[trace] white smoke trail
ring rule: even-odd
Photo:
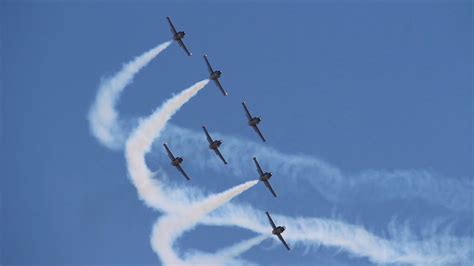
[[[139,56],[130,62],[124,65],[122,69],[112,77],[107,79],[101,83],[95,100],[89,112],[88,117],[92,134],[98,139],[100,143],[111,149],[116,150],[121,148],[126,137],[124,132],[119,123],[118,118],[118,114],[115,107],[124,88],[132,82],[135,75],[160,53],[170,45],[172,41],[168,41],[159,45]]]
[[[197,205],[191,204],[197,200],[188,196],[188,189],[178,188],[166,188],[162,182],[152,179],[153,174],[146,165],[144,156],[150,149],[154,138],[158,137],[169,119],[180,107],[206,85],[208,81],[204,80],[169,100],[160,108],[148,118],[141,122],[137,129],[131,135],[126,144],[126,157],[129,174],[141,197],[147,205],[169,213],[156,224],[153,231],[152,240],[153,247],[159,254],[160,258],[164,255],[167,262],[183,262],[176,254],[172,245],[175,239],[181,235],[184,231],[192,229],[200,220],[204,223],[211,225],[220,225],[237,226],[267,235],[269,229],[260,211],[243,207],[238,205],[224,205],[223,209],[202,220],[203,216],[227,201],[212,196],[201,201]],[[288,226],[286,237],[290,243],[301,243],[305,245],[323,245],[342,249],[354,255],[366,257],[371,261],[377,263],[404,263],[425,265],[461,263],[471,261],[473,252],[470,238],[456,238],[448,236],[434,236],[428,239],[418,240],[404,234],[399,238],[385,239],[374,235],[361,227],[333,220],[313,218],[292,218],[274,215],[277,221]],[[102,102],[105,111],[90,112],[90,116],[99,116],[100,112],[106,118],[98,119],[103,126],[93,134],[109,147],[117,147],[122,137],[118,132],[117,117],[114,106],[122,88],[105,94],[102,98],[108,98]],[[162,232],[163,229],[175,228],[168,233],[160,234],[157,238],[163,238],[156,241],[156,232]],[[196,213],[192,212],[189,217],[186,212],[191,206],[196,208]],[[344,176],[336,174],[336,179]],[[190,217],[191,222],[185,220]]]
[[[140,197],[148,206],[169,212],[176,211],[177,205],[174,200],[169,194],[165,194],[163,188],[158,181],[152,179],[153,173],[148,168],[145,161],[145,155],[150,149],[154,140],[159,134],[171,117],[177,112],[179,108],[189,100],[208,84],[209,80],[203,80],[174,96],[168,100],[151,115],[139,123],[138,127],[133,131],[126,143],[125,148],[125,155],[130,178],[137,190]]]
[[[160,218],[154,226],[151,239],[151,243],[154,250],[165,265],[187,264],[186,262],[180,259],[173,249],[173,242],[186,231],[191,229],[205,216],[216,209],[253,186],[258,183],[258,180],[253,180],[242,184],[220,193],[208,196],[202,200],[196,202],[189,205],[185,208],[181,207],[178,212],[176,210]]]
[[[237,177],[256,176],[255,168],[250,157],[255,156],[265,163],[267,168],[278,174],[275,178],[286,177],[282,181],[297,189],[301,186],[303,180],[319,192],[324,198],[330,202],[344,203],[358,201],[377,201],[397,199],[420,199],[426,202],[437,204],[458,212],[473,212],[472,199],[472,191],[474,191],[474,181],[470,179],[461,179],[445,178],[429,171],[423,170],[369,170],[356,174],[345,173],[340,169],[320,159],[310,156],[285,154],[275,149],[259,143],[213,132],[212,135],[225,141],[220,149],[230,163],[225,169],[225,174],[232,174]],[[207,151],[206,141],[201,132],[183,128],[173,125],[168,125],[162,135],[163,139],[172,136],[174,146],[184,152],[189,156],[200,160],[193,160],[190,164],[203,171],[211,170],[218,173],[223,171],[219,161],[215,160],[215,156]]]
[[[474,260],[474,254],[473,239],[468,237],[453,237],[446,233],[427,232],[421,237],[416,236],[407,228],[401,228],[389,227],[390,239],[385,239],[369,232],[361,226],[352,225],[339,221],[328,219],[299,217],[295,218],[273,214],[273,218],[277,224],[286,225],[284,236],[290,244],[301,244],[305,246],[317,246],[321,245],[341,249],[355,256],[364,257],[375,264],[400,264],[423,265],[451,265],[466,264]],[[218,226],[238,226],[262,234],[270,232],[269,224],[262,211],[257,210],[250,206],[227,204],[203,220],[202,224]]]

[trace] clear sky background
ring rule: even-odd
[[[371,169],[385,170],[408,169],[430,170],[445,179],[454,180],[473,178],[472,135],[472,7],[469,1],[401,3],[374,1],[327,3],[323,2],[275,3],[266,2],[228,3],[116,3],[104,1],[55,2],[45,3],[2,1],[0,11],[1,33],[1,216],[1,264],[155,264],[160,262],[148,243],[151,226],[160,214],[142,205],[128,178],[123,152],[113,152],[100,145],[90,134],[87,115],[101,79],[118,71],[122,64],[171,37],[165,17],[171,15],[176,27],[187,32],[185,42],[194,54],[190,58],[174,43],[141,72],[123,94],[118,108],[126,119],[146,116],[171,95],[208,76],[201,54],[207,53],[213,66],[224,71],[221,81],[231,95],[224,98],[214,85],[210,84],[172,119],[173,124],[198,131],[204,123],[212,131],[258,142],[257,136],[246,125],[240,102],[245,99],[253,113],[263,117],[261,129],[269,141],[265,144],[287,154],[304,154],[323,159],[348,174],[355,174]],[[415,232],[438,220],[442,227],[450,225],[457,236],[473,236],[471,212],[456,211],[415,198],[401,198],[372,201],[328,202],[299,180],[286,180],[275,172],[271,183],[281,196],[274,200],[261,184],[243,194],[239,201],[251,203],[260,209],[291,215],[340,218],[348,223],[362,225],[382,237],[394,217],[402,223],[408,222]],[[243,255],[245,259],[262,264],[337,265],[370,265],[368,260],[328,247],[306,249],[300,245],[288,253],[278,243],[267,240]],[[180,250],[197,249],[210,252],[254,235],[242,229],[201,226],[179,239]],[[188,185],[217,192],[258,176],[239,177],[206,173],[190,166],[189,172],[193,179]],[[178,182],[186,182],[170,165],[162,166]],[[164,162],[162,150],[155,150],[151,156]],[[158,160],[150,160],[150,168],[156,167]]]

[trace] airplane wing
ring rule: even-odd
[[[224,89],[221,84],[219,80],[217,79],[214,80],[214,81],[223,94],[225,96],[229,95],[228,94]]]
[[[218,155],[225,164],[228,164],[226,160],[224,158],[219,149],[216,149],[214,150],[217,155]]]
[[[270,216],[269,212],[266,212],[266,214],[271,225],[273,229],[276,229],[276,225],[275,224]]]
[[[266,140],[261,132],[258,127],[259,126],[252,126],[256,132],[261,138],[263,142],[266,142]]]
[[[174,160],[175,158],[171,151],[170,150],[166,143],[163,144],[167,152],[168,156],[171,160]]]
[[[256,165],[258,173],[261,175],[265,174],[264,173],[257,160],[256,157],[253,157],[253,159]]]
[[[173,35],[177,34],[177,32],[174,26],[171,21],[170,17],[168,16],[166,17],[170,26],[170,29],[173,34]]]
[[[210,73],[214,72],[207,58],[207,55],[204,55],[204,58],[208,67],[209,73]]]
[[[207,137],[208,142],[211,144],[213,141],[213,140],[207,130],[205,126],[202,127]]]
[[[188,56],[191,56],[192,54],[187,48],[182,40],[178,40],[178,43],[180,46],[181,47],[184,49]]]
[[[266,181],[263,181],[265,185],[270,191],[273,195],[274,197],[278,197],[277,196],[270,184],[269,181],[265,180]]]
[[[178,166],[175,167],[182,173],[182,174],[187,180],[191,180],[190,179],[184,170],[179,164]]]
[[[285,246],[287,249],[288,250],[290,250],[290,248],[286,242],[281,235],[282,234],[279,234],[277,235],[280,240]]]
[[[246,102],[242,102],[243,107],[246,113],[248,120],[251,120],[252,118],[252,117],[245,103]]]

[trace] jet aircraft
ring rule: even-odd
[[[263,135],[259,129],[257,125],[262,121],[261,117],[252,117],[247,107],[245,102],[242,102],[243,107],[246,113],[247,119],[248,117],[248,125],[252,127],[260,137],[261,138],[264,143],[266,140]]]
[[[205,126],[202,127],[207,137],[207,139],[209,143],[209,148],[215,152],[220,158],[224,163],[224,164],[228,164],[226,160],[224,158],[219,149],[219,148],[223,141],[221,140],[213,140],[210,135]]]
[[[253,159],[257,168],[257,170],[259,174],[260,175],[259,180],[263,182],[273,195],[275,197],[277,197],[276,193],[274,191],[269,182],[269,180],[272,176],[272,173],[270,172],[263,172],[263,171],[258,162],[255,156]]]
[[[272,232],[273,235],[276,235],[285,246],[288,249],[286,250],[290,250],[290,248],[286,242],[283,238],[281,234],[285,231],[286,227],[284,226],[276,226],[271,217],[269,213],[270,212],[266,212],[266,214],[271,225],[273,229]]]
[[[183,158],[181,157],[175,157],[170,150],[166,143],[163,144],[169,157],[171,161],[171,165],[175,166],[182,174],[187,180],[191,180],[190,179],[181,166],[182,161],[183,163]]]
[[[171,31],[173,35],[173,39],[178,42],[178,43],[184,50],[187,54],[189,56],[193,55],[192,54],[187,48],[184,43],[182,39],[183,39],[186,33],[184,31],[180,31],[178,32],[175,28],[169,16],[167,18],[170,28]]]
[[[228,94],[224,89],[221,84],[219,80],[222,74],[222,71],[218,70],[216,70],[214,71],[210,64],[208,60],[207,55],[204,55],[204,58],[208,68],[208,70],[210,74],[209,79],[213,80],[219,89],[220,89],[224,96],[227,96]]]

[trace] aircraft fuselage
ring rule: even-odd
[[[222,143],[222,141],[220,140],[214,140],[213,142],[209,144],[210,149],[216,150],[215,149],[219,148]]]
[[[260,176],[260,180],[263,181],[267,181],[271,178],[272,174],[271,172],[265,172],[264,174]]]
[[[221,77],[222,73],[222,71],[216,70],[217,71],[213,71],[210,75],[210,79],[212,80],[215,80]]]
[[[259,117],[256,117],[252,118],[252,119],[248,121],[248,124],[251,126],[256,126],[261,122],[261,118]]]
[[[173,36],[174,40],[178,41],[179,40],[183,39],[185,35],[185,32],[183,31],[179,31],[181,32],[178,32]]]
[[[283,226],[280,226],[276,227],[276,228],[272,230],[272,234],[276,235],[280,234],[284,232],[286,228]]]
[[[183,158],[181,157],[177,157],[176,159],[172,160],[171,164],[174,166],[179,166],[181,162],[182,163],[183,162]]]

